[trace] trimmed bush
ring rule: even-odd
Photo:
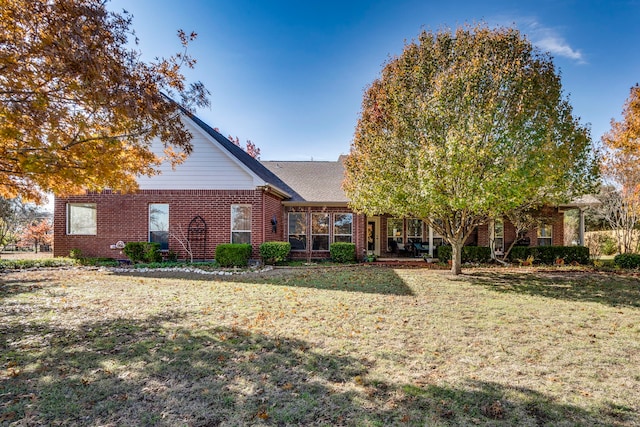
[[[640,254],[632,254],[629,253],[625,254],[619,254],[614,257],[614,264],[620,268],[631,269],[637,269],[640,265]]]
[[[76,265],[78,261],[74,259],[64,258],[48,258],[44,259],[20,260],[12,260],[0,259],[0,271],[9,270],[18,270],[36,268],[44,268],[67,267]]]
[[[92,266],[113,267],[117,267],[120,263],[115,259],[107,257],[81,257],[78,261],[81,265],[86,266]]]
[[[265,264],[274,264],[278,262],[286,260],[288,258],[291,248],[291,244],[288,242],[274,241],[276,242],[265,242],[260,245],[259,249],[261,258]]]
[[[127,242],[123,250],[123,251],[131,261],[135,263],[140,262],[150,263],[159,262],[163,259],[160,252],[160,244],[153,242]]]
[[[438,258],[442,263],[446,263],[450,260],[452,260],[452,247],[449,245],[442,245],[437,248],[437,254]]]
[[[523,260],[527,259],[530,254],[531,256],[531,250],[532,248],[528,246],[514,246],[508,255],[508,258],[510,261]],[[535,256],[534,254],[534,258],[536,258]]]
[[[249,244],[219,244],[215,250],[215,261],[222,267],[244,267],[248,265],[248,261],[252,252],[252,246]]]
[[[330,255],[332,260],[336,262],[341,263],[356,262],[356,247],[354,243],[340,242],[335,242],[330,245]]]
[[[489,247],[475,246],[463,246],[462,251],[461,259],[464,264],[466,262],[483,263],[489,262],[491,258],[491,251]],[[452,247],[449,245],[438,246],[438,257],[441,262],[445,263],[452,259]]]
[[[535,263],[539,264],[554,265],[559,258],[563,259],[565,264],[576,262],[580,264],[589,264],[589,251],[588,247],[580,246],[539,246],[535,247],[515,246],[511,251],[508,258],[513,261],[520,259],[523,260],[532,255]]]

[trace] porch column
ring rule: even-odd
[[[578,243],[580,246],[584,246],[585,242],[584,236],[585,230],[585,222],[584,209],[582,208],[578,208],[579,212],[579,230]]]
[[[433,230],[431,226],[429,226],[429,257],[432,258],[433,258]]]

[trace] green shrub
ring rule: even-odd
[[[437,255],[440,262],[445,263],[452,259],[452,247],[449,245],[442,245],[437,248]]]
[[[127,242],[123,250],[123,251],[133,263],[142,262],[148,263],[159,262],[163,259],[160,252],[160,244],[153,242]]]
[[[512,248],[508,258],[513,261],[520,259],[521,260],[527,259],[529,256],[533,256],[535,263],[542,264],[551,265],[555,264],[557,259],[563,259],[565,264],[572,263],[585,264],[589,264],[589,248],[582,246],[540,246],[534,247],[516,246]]]
[[[79,263],[84,266],[94,266],[111,267],[115,267],[119,265],[119,263],[116,259],[104,257],[83,257],[78,259]]]
[[[485,263],[489,262],[491,259],[491,250],[489,247],[477,246],[464,246],[462,256],[464,262]]]
[[[0,271],[7,270],[18,270],[34,268],[69,267],[77,264],[77,260],[66,258],[49,258],[47,259],[19,260],[0,260]]]
[[[616,240],[611,236],[607,235],[606,234],[600,243],[601,245],[602,254],[604,255],[608,255],[608,256],[616,254],[618,249],[617,246]]]
[[[520,260],[524,260],[528,258],[531,253],[531,247],[527,246],[514,246],[508,255],[508,259],[512,261]],[[535,259],[535,255],[533,255],[534,257]]]
[[[248,261],[252,252],[252,246],[249,244],[219,244],[215,250],[215,261],[222,267],[243,267],[248,265]]]
[[[82,253],[81,249],[75,248],[74,248],[70,250],[70,254],[69,257],[73,259],[78,259],[82,258]]]
[[[619,267],[627,269],[635,269],[640,267],[640,254],[633,254],[628,253],[624,254],[619,254],[614,257],[614,264]]]
[[[172,262],[174,263],[178,261],[178,253],[174,251],[170,250],[169,250],[166,257],[167,261]]]
[[[291,244],[288,242],[283,242],[278,241],[274,242],[265,242],[260,245],[259,249],[261,258],[265,264],[274,264],[278,262],[286,260],[289,255],[291,248]]]
[[[475,246],[464,246],[462,249],[461,259],[463,263],[466,262],[485,263],[490,261],[491,257],[491,250],[489,247]],[[452,247],[449,245],[438,246],[437,254],[440,261],[445,263],[452,259]]]
[[[330,255],[332,260],[336,262],[341,263],[356,262],[356,248],[354,243],[340,242],[335,242],[330,245]]]

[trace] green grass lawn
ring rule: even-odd
[[[441,271],[351,266],[303,269],[278,269],[270,272],[222,278],[170,272],[118,274],[95,270],[61,269],[0,273],[0,425],[48,425],[153,426],[324,425],[328,426],[549,425],[640,425],[640,280],[635,277],[565,269],[470,269],[457,278]]]

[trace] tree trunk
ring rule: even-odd
[[[451,272],[453,275],[457,275],[461,274],[461,257],[462,253],[463,241],[459,240],[459,241],[452,242],[452,261]]]

